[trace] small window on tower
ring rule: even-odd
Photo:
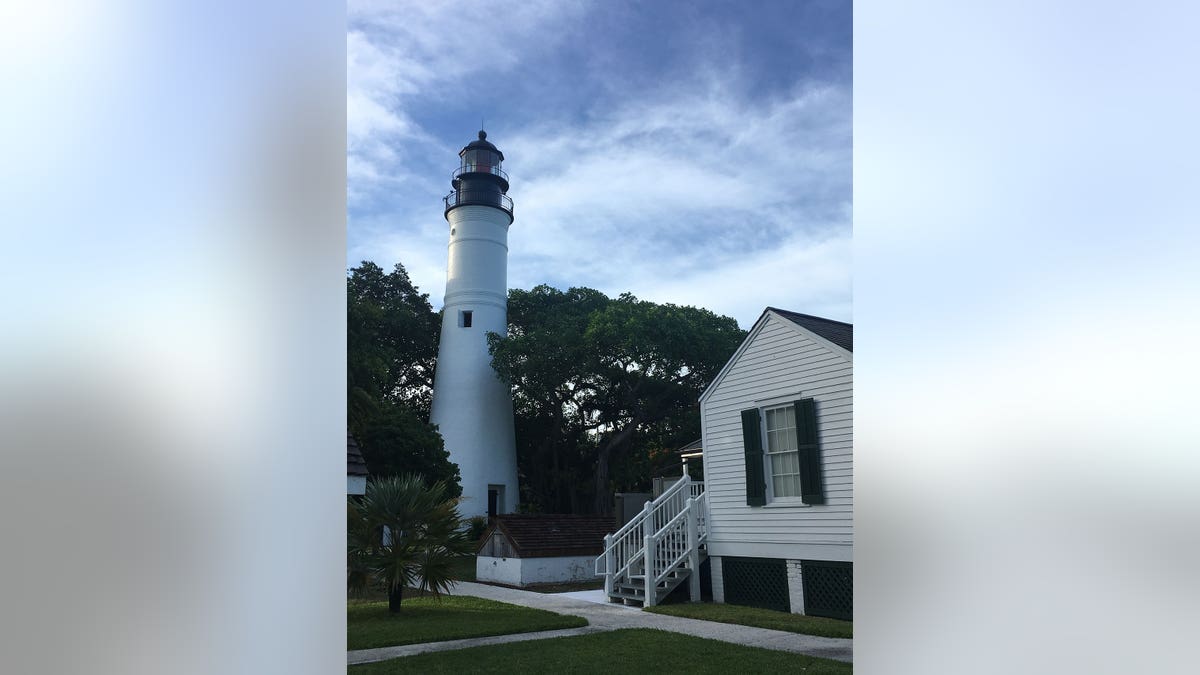
[[[472,327],[472,318],[473,312],[469,310],[465,310],[461,312],[461,326],[468,328]]]

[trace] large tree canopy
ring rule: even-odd
[[[358,442],[371,474],[380,477],[409,473],[420,474],[428,482],[445,481],[452,497],[461,494],[459,468],[450,461],[439,433],[428,421],[441,318],[433,311],[426,294],[419,293],[401,263],[389,274],[372,262],[363,262],[359,267],[351,269],[347,279],[347,340],[348,426]]]
[[[653,457],[696,438],[700,427],[696,399],[746,336],[732,318],[717,316],[708,310],[642,301],[626,293],[613,300],[593,289],[573,288],[565,292],[543,285],[528,291],[510,290],[508,307],[509,337],[488,336],[495,370],[513,386],[517,418],[519,462],[524,476],[524,498],[535,507],[553,511],[607,511],[613,490],[645,489],[649,482]],[[580,494],[590,481],[590,495]]]
[[[347,281],[347,313],[348,382],[351,395],[351,415],[355,412],[356,397],[367,396],[370,400],[403,402],[428,417],[440,329],[440,315],[432,310],[427,294],[420,294],[399,262],[391,273],[386,273],[374,262],[363,262],[359,267],[351,269]]]

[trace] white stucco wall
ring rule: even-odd
[[[533,558],[497,557],[477,556],[477,580],[482,581],[490,581],[517,586],[525,586],[542,583],[555,583],[592,580],[596,578],[594,572],[595,556],[572,556]]]
[[[361,495],[365,494],[367,478],[366,476],[361,476],[347,475],[347,495]]]
[[[506,558],[483,556],[476,556],[476,580],[494,582],[517,586],[521,586],[521,558]]]

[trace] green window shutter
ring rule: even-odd
[[[764,476],[764,464],[760,425],[760,415],[757,409],[741,411],[745,459],[747,504],[751,506],[761,506],[765,504],[766,498],[766,488]]]
[[[794,402],[797,427],[802,502],[806,504],[825,504],[825,497],[821,477],[821,463],[815,403],[813,398],[805,398]]]

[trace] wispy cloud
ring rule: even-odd
[[[481,108],[501,113],[491,137],[506,154],[517,218],[510,234],[509,280],[512,287],[587,285],[614,294],[627,290],[656,301],[701,305],[750,323],[766,304],[850,319],[851,95],[849,77],[811,67],[803,77],[784,71],[768,91],[745,85],[764,74],[749,72],[749,61],[723,56],[670,67],[671,76],[651,87],[625,83],[613,64],[626,64],[630,82],[643,82],[656,73],[659,59],[607,53],[604,39],[593,40],[583,58],[571,47],[588,19],[586,6],[535,2],[496,25],[455,30],[465,14],[442,7],[408,14],[372,7],[352,9],[349,68],[351,220],[349,261],[403,262],[437,306],[443,293],[447,234],[440,207],[459,148],[472,137],[472,129],[444,128],[443,111],[463,117],[475,110],[463,98],[503,82],[520,100],[499,99]],[[495,58],[463,58],[463,49],[490,35]],[[577,78],[576,97],[563,96],[562,82]],[[555,39],[536,39],[550,30]]]

